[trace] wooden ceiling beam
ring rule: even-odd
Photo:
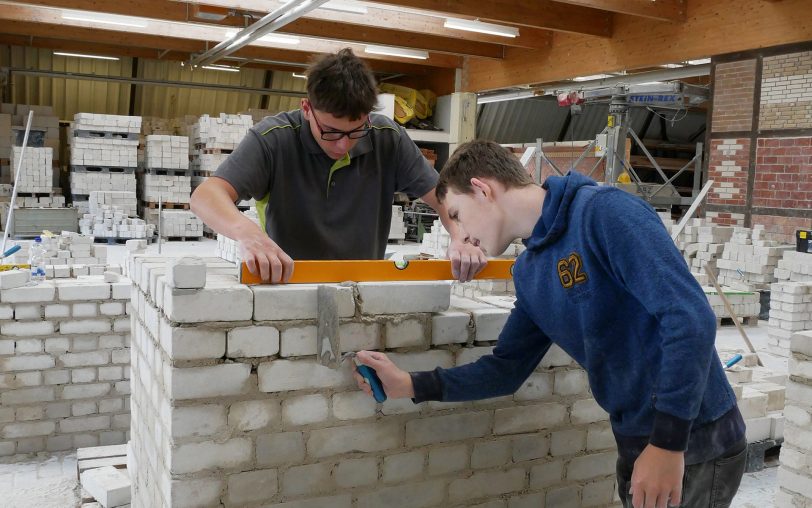
[[[95,53],[94,47],[105,48],[110,56],[141,56],[128,53],[131,49],[149,50],[144,56],[157,59],[161,52],[169,50],[167,55],[182,56],[181,60],[188,60],[190,54],[205,50],[207,44],[211,47],[216,41],[202,41],[182,38],[120,32],[52,24],[10,20],[2,22],[0,30],[3,34],[21,36],[31,40],[46,39],[50,45],[54,41],[83,43],[89,52]],[[234,53],[233,57],[257,60],[298,63],[304,66],[319,55],[315,53],[250,46],[246,46]],[[432,72],[432,67],[381,60],[366,60],[373,70],[381,73],[425,76]],[[283,66],[275,66],[290,72],[295,67]],[[54,44],[54,50],[63,46]],[[119,48],[119,52],[115,52],[113,48]]]
[[[405,32],[377,26],[359,26],[333,21],[300,18],[279,29],[275,33],[334,40],[411,48],[462,56],[471,56],[483,58],[502,58],[504,51],[502,45],[489,42],[469,41],[458,38],[415,32]],[[267,13],[257,11],[240,13],[244,15],[228,15],[220,20],[196,18],[194,9],[190,9],[190,5],[164,0],[39,0],[22,2],[33,5],[109,14],[133,16],[175,22],[190,22],[242,28],[247,20],[258,19]]]
[[[559,3],[595,8],[612,12],[648,18],[661,21],[678,22],[685,21],[686,17],[686,6],[687,0],[659,0],[655,1],[649,0],[554,0]]]
[[[411,32],[457,39],[495,44],[511,47],[519,47],[533,49],[542,49],[549,47],[552,35],[551,31],[529,27],[521,27],[519,37],[509,38],[473,32],[465,32],[444,27],[444,19],[434,16],[422,15],[389,6],[366,3],[367,14],[363,14],[317,9],[306,13],[301,19],[318,20],[360,27],[385,27],[390,30],[401,32]],[[277,0],[172,0],[170,1],[184,5],[199,6],[203,5],[239,11],[258,12],[269,12],[282,4]],[[285,27],[279,32],[284,33]]]
[[[475,19],[491,22],[508,24],[603,37],[610,37],[612,33],[611,16],[609,12],[589,7],[569,6],[550,0],[491,0],[486,2],[475,0],[375,0],[378,3],[428,11],[448,16]]]
[[[161,21],[150,21],[148,26],[149,34],[144,34],[145,28],[117,26],[113,29],[99,23],[63,19],[58,9],[36,7],[27,5],[8,3],[0,5],[0,19],[33,22],[49,23],[61,27],[83,27],[102,32],[126,33],[130,36],[149,35],[204,41],[216,44],[223,39],[216,39],[217,33],[212,33],[212,27],[196,24]],[[366,54],[363,45],[350,43],[315,43],[311,40],[302,40],[295,50],[278,50],[273,44],[260,41],[245,47],[270,51],[288,51],[292,54],[301,54],[310,55],[337,51],[344,47],[350,47],[359,55],[370,61],[382,60],[401,63],[408,66],[419,62],[420,66],[451,68],[462,68],[462,58],[454,55],[429,52],[429,59],[419,60],[400,57]],[[222,27],[216,28],[225,36]],[[1,32],[4,24],[0,24]]]

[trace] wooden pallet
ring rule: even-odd
[[[77,173],[89,173],[112,174],[135,174],[135,168],[131,167],[107,166],[87,166],[71,165],[70,172]]]
[[[231,154],[235,149],[213,148],[209,148],[201,144],[195,145],[195,150],[199,151],[199,153],[206,154]]]
[[[88,130],[76,129],[73,131],[74,137],[81,138],[112,139],[131,140],[138,140],[140,135],[137,133],[132,133],[112,132],[97,130]]]
[[[744,326],[757,326],[759,317],[757,316],[739,316],[740,323]],[[716,317],[717,328],[718,327],[734,326],[735,324],[731,317]]]
[[[190,203],[176,203],[162,202],[162,209],[190,210]],[[141,204],[144,208],[154,209],[158,210],[159,206],[158,202],[142,201]]]
[[[190,237],[182,236],[171,236],[167,237],[163,237],[163,240],[166,241],[185,242],[188,241],[200,241],[202,237],[200,236],[188,236]]]
[[[32,198],[48,198],[56,196],[61,196],[61,194],[56,194],[52,192],[44,193],[36,193],[18,192],[17,195],[18,198],[27,198],[25,197]]]
[[[217,239],[217,233],[212,231],[208,231],[204,230],[203,235],[206,238],[213,239]]]
[[[192,176],[192,172],[190,170],[180,169],[171,169],[149,168],[145,168],[144,173],[153,175],[166,176]]]

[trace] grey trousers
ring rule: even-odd
[[[746,466],[747,444],[745,439],[720,456],[707,462],[686,466],[683,480],[683,484],[681,508],[729,508],[738,489]],[[632,497],[629,493],[631,478],[634,464],[618,458],[617,465],[617,472],[618,492],[624,508],[632,508]]]

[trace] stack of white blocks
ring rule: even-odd
[[[51,237],[47,236],[42,236],[42,243],[46,250],[45,256],[46,274],[47,278],[68,278],[86,275],[102,275],[107,271],[115,271],[120,273],[121,269],[120,265],[107,265],[107,247],[103,245],[95,245],[92,237],[73,232],[63,231],[60,235]],[[27,239],[14,242],[22,248],[6,260],[13,263],[28,263],[30,247],[33,242]]]
[[[22,156],[22,164],[17,182],[17,191],[24,193],[46,193],[50,194],[53,190],[53,149],[50,147],[27,147],[23,153],[22,147],[12,147],[11,160],[12,175],[16,175],[16,173]]]
[[[745,357],[741,362],[732,368],[726,370],[726,375],[736,395],[738,406],[745,421],[746,427],[746,437],[749,444],[769,439],[778,440],[784,437],[784,418],[786,376],[782,374],[777,374],[764,367],[757,367],[758,360],[756,355],[739,351]],[[724,359],[728,359],[734,352],[720,355]]]
[[[403,208],[401,206],[393,205],[392,208],[392,214],[390,224],[390,229],[388,239],[391,240],[404,240],[406,231],[404,220]]]
[[[128,217],[127,212],[116,206],[105,205],[88,214],[84,214],[79,221],[80,230],[82,234],[90,235],[100,238],[135,239],[151,238],[154,233],[154,226],[141,219]]]
[[[108,115],[104,114],[78,113],[74,115],[74,130],[80,130],[104,132],[134,134],[138,134],[141,129],[142,118],[138,116]]]
[[[753,228],[735,227],[731,240],[725,246],[722,258],[717,260],[717,265],[719,269],[719,283],[734,289],[747,291],[768,290],[770,284],[776,280],[774,274],[775,269],[784,252],[793,247],[784,245],[780,246],[773,242],[764,239],[764,227],[759,225]]]
[[[137,165],[137,153],[139,141],[136,135],[141,131],[141,117],[79,113],[74,116],[73,131],[89,131],[120,134],[125,134],[131,139],[75,136],[71,138],[71,165],[76,166],[110,168],[124,168],[133,170],[124,172],[72,171],[70,176],[71,180],[71,192],[75,195],[86,195],[95,190],[103,190],[136,191],[136,183],[134,169]]]
[[[175,237],[194,238],[198,238],[203,236],[203,222],[190,211],[184,210],[162,210],[162,223],[160,229],[161,238]],[[145,220],[157,229],[158,221],[158,209],[145,209]]]
[[[149,135],[146,137],[144,166],[148,169],[174,169],[189,170],[189,138],[185,136]]]
[[[101,167],[132,168],[137,167],[137,154],[138,140],[92,138],[74,137],[72,141],[71,158],[71,164],[77,166]]]
[[[203,145],[203,148],[232,150],[237,147],[253,124],[252,116],[246,115],[231,115],[222,113],[217,117],[211,117],[208,115],[202,115],[192,129],[192,137],[196,145]]]
[[[242,260],[240,254],[236,241],[224,235],[217,233],[217,239],[218,243],[217,250],[217,255],[223,259],[239,264]],[[256,210],[252,208],[244,212],[242,214],[256,224],[259,225],[259,221]]]
[[[776,508],[792,508],[812,506],[812,330],[795,333],[791,339],[791,355],[789,363],[789,377],[786,394],[787,402],[785,411],[786,425],[780,456],[780,468],[778,474],[779,489],[776,495]]]
[[[693,244],[687,245],[684,254],[689,264],[691,271],[700,282],[707,279],[707,275],[705,272],[705,266],[709,266],[716,273],[717,266],[716,261],[724,252],[725,244],[731,239],[733,232],[733,227],[710,225],[702,225],[697,228],[697,242]]]
[[[0,456],[74,450],[81,447],[126,443],[130,425],[129,405],[130,323],[129,313],[130,281],[106,282],[104,276],[47,281],[28,286],[28,271],[0,272],[0,362]]]
[[[439,219],[433,222],[432,227],[430,232],[426,232],[423,237],[420,249],[421,254],[425,254],[437,258],[445,258],[450,242],[450,236],[448,232],[444,227]]]
[[[612,506],[616,452],[608,417],[589,394],[587,374],[555,345],[515,395],[468,403],[426,403],[415,406],[409,399],[389,400],[380,405],[357,389],[346,361],[337,371],[317,364],[317,285],[238,285],[233,265],[219,260],[193,265],[136,255],[128,271],[138,285],[132,300],[137,317],[133,323],[132,457],[133,507],[218,506],[352,507],[479,506]],[[434,282],[394,283],[360,283],[351,287],[338,287],[341,351],[385,350],[402,369],[423,370],[467,364],[490,352],[510,311],[487,305],[471,311],[450,308],[450,284]]]
[[[115,207],[121,210],[129,217],[137,217],[137,200],[135,191],[92,191],[89,195],[89,213],[96,213],[110,207]]]
[[[96,190],[107,191],[125,191],[135,194],[137,186],[134,173],[112,173],[90,172],[76,172],[72,171],[70,174],[71,182],[71,192],[75,195],[87,195]]]
[[[783,259],[779,260],[775,273],[776,281],[812,281],[812,253],[799,252],[792,250],[787,250],[784,253]]]
[[[785,281],[771,284],[768,338],[768,347],[771,352],[777,355],[787,357],[789,356],[791,338],[794,332],[812,329],[812,282]]]
[[[139,191],[141,200],[154,203],[163,202],[163,203],[184,204],[189,203],[192,189],[191,186],[191,175],[155,174],[149,170],[141,175]]]
[[[750,292],[730,290],[723,289],[724,293],[734,312],[738,318],[749,318],[756,319],[760,312],[760,295],[756,292]],[[726,318],[730,317],[722,299],[714,287],[702,287],[718,320],[722,318]]]

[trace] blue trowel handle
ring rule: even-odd
[[[10,248],[0,255],[0,259],[4,258],[13,254],[21,249],[21,245],[15,245]]]
[[[372,390],[376,402],[380,403],[384,402],[387,398],[380,379],[374,369],[366,365],[360,364],[357,368],[362,377],[368,382]]]

